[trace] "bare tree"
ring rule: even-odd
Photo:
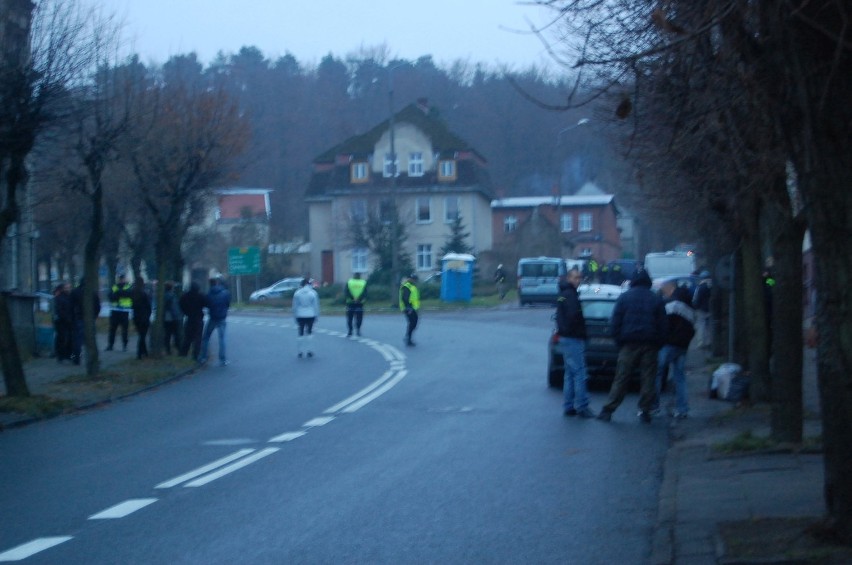
[[[5,238],[11,226],[20,219],[19,194],[24,189],[28,175],[26,160],[40,135],[48,128],[61,120],[63,109],[60,103],[69,87],[76,81],[92,62],[90,49],[90,14],[80,10],[75,0],[46,0],[37,4],[33,13],[28,6],[20,13],[11,13],[12,7],[4,3],[2,16],[25,24],[18,30],[20,36],[6,44],[16,46],[0,52],[0,186],[2,190],[0,213],[0,237]],[[5,296],[0,293],[0,356],[8,395],[27,396],[29,392],[11,323]]]
[[[177,266],[182,266],[181,247],[190,226],[199,221],[216,186],[227,179],[234,159],[242,152],[247,142],[249,133],[246,120],[242,117],[236,104],[219,87],[174,80],[148,92],[148,121],[140,125],[128,155],[137,183],[138,194],[156,231],[154,242],[158,281],[175,279]],[[151,335],[152,356],[161,356],[162,346],[163,311],[158,308]],[[162,303],[163,287],[161,283],[157,288],[157,304]]]

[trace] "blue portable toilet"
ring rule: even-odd
[[[470,302],[472,297],[473,277],[475,256],[468,254],[449,253],[442,258],[442,277],[440,297],[442,301],[449,302],[461,301]]]

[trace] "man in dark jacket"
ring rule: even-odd
[[[191,345],[193,360],[198,361],[201,348],[201,342],[203,330],[204,309],[206,306],[206,297],[200,293],[200,286],[198,282],[192,282],[189,291],[181,295],[179,302],[180,309],[186,317],[186,321],[184,327],[184,340],[181,342],[180,353],[183,357],[188,355]]]
[[[557,347],[564,360],[563,406],[564,416],[579,416],[583,418],[592,418],[595,414],[588,408],[587,374],[584,356],[585,352],[586,326],[577,290],[583,276],[578,269],[570,269],[565,280],[560,282],[560,294],[557,300],[555,319],[557,327],[558,341]]]
[[[218,351],[220,366],[229,365],[226,354],[226,320],[230,304],[231,296],[221,279],[211,277],[209,291],[207,297],[207,306],[209,317],[203,333],[200,357],[198,361],[201,365],[207,361],[209,341],[214,330],[218,330],[218,340],[219,346]]]
[[[685,377],[685,361],[688,347],[695,333],[696,314],[690,305],[692,296],[687,288],[677,287],[675,283],[665,283],[661,289],[661,293],[666,300],[665,307],[667,315],[668,332],[665,344],[659,352],[657,374],[655,383],[657,399],[655,403],[655,408],[659,407],[660,397],[662,391],[663,375],[667,368],[671,367],[671,376],[675,384],[676,396],[676,408],[672,415],[677,419],[686,418],[689,410]]]
[[[667,331],[667,323],[664,303],[658,295],[651,291],[651,279],[647,272],[642,269],[631,281],[631,288],[619,297],[614,308],[612,318],[612,334],[620,348],[617,362],[616,375],[610,390],[609,397],[598,418],[609,422],[612,414],[623,401],[630,375],[638,368],[641,378],[641,387],[639,403],[640,410],[639,417],[644,423],[650,423],[653,406],[656,399],[655,382],[658,352],[665,342]]]

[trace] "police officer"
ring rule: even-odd
[[[113,350],[117,330],[120,325],[122,329],[122,334],[123,350],[127,351],[128,340],[129,318],[130,313],[133,309],[132,285],[127,282],[126,275],[122,273],[119,275],[117,284],[113,285],[109,294],[109,298],[111,303],[111,309],[107,351]]]
[[[366,281],[361,278],[361,273],[356,272],[347,283],[345,292],[346,298],[346,308],[347,328],[348,330],[347,337],[351,337],[353,330],[353,319],[356,335],[360,336],[360,330],[363,318],[363,308],[366,295]]]
[[[414,346],[415,344],[412,340],[412,334],[418,323],[418,316],[417,312],[420,306],[419,291],[416,284],[418,278],[416,272],[408,276],[400,287],[399,296],[399,306],[401,311],[405,314],[407,321],[407,329],[404,341],[407,346]]]

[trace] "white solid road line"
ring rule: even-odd
[[[363,389],[357,392],[351,396],[329,408],[324,411],[325,414],[330,414],[339,412],[345,407],[376,389],[393,376],[394,371],[388,370],[381,377]]]
[[[407,371],[400,371],[396,376],[374,392],[366,396],[360,400],[342,409],[341,412],[352,413],[356,411],[377,398],[392,388],[407,375]]]
[[[203,486],[215,480],[244,467],[258,460],[278,451],[281,448],[273,447],[263,449],[234,463],[186,484],[185,487],[198,487]]]
[[[238,451],[230,455],[199,468],[159,484],[155,488],[159,489],[170,488],[187,481],[202,475],[233,461],[254,452],[254,449],[245,448]]]
[[[73,536],[57,536],[53,537],[38,538],[1,553],[0,554],[0,562],[6,562],[19,561],[27,558],[37,553],[73,539]]]
[[[146,499],[131,499],[116,505],[103,511],[90,516],[88,520],[109,519],[115,519],[122,518],[157,501],[157,498],[148,498]]]
[[[310,420],[306,422],[302,425],[303,428],[307,428],[320,427],[325,425],[329,423],[334,420],[334,416],[328,416],[324,417],[317,417]]]

